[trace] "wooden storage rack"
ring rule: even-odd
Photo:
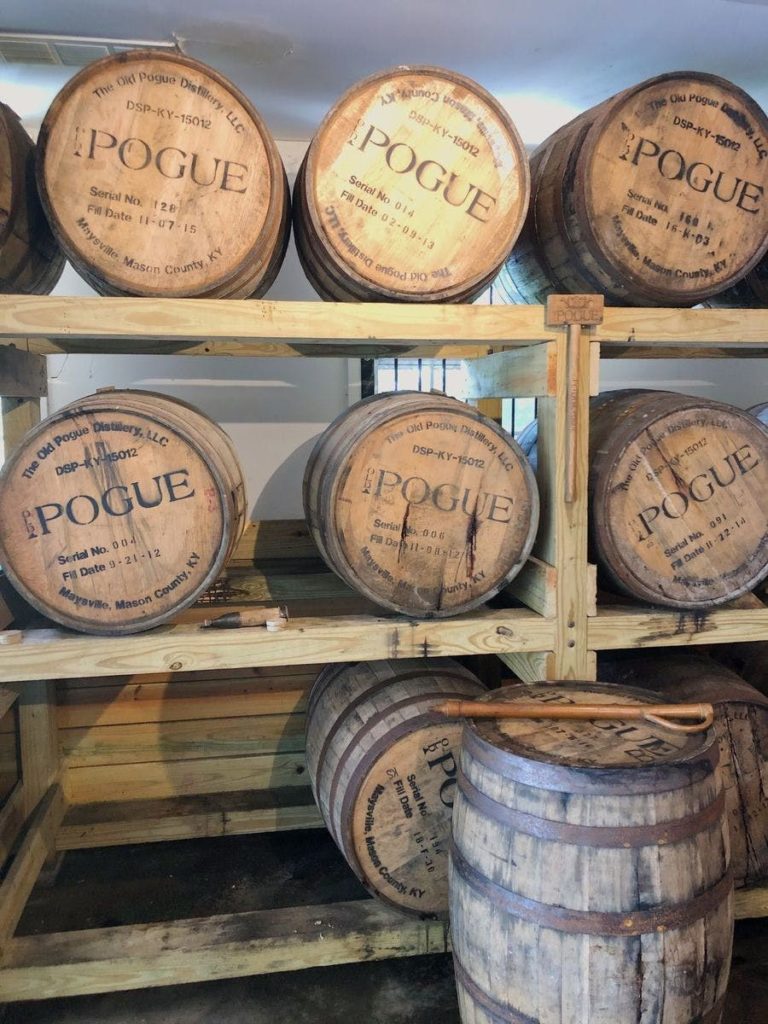
[[[598,391],[599,357],[768,356],[768,313],[760,311],[606,309],[602,324],[584,330],[570,349],[565,328],[547,327],[544,307],[380,305],[0,296],[0,393],[7,446],[36,421],[45,387],[44,354],[114,352],[241,356],[354,356],[390,353],[470,359],[471,400],[478,402],[509,396],[539,397],[539,477],[544,515],[534,556],[510,588],[522,606],[421,623],[379,613],[313,615],[311,597],[345,599],[332,576],[295,577],[301,613],[279,634],[258,630],[219,633],[214,646],[195,624],[194,609],[178,624],[130,637],[89,637],[52,630],[24,632],[21,643],[0,647],[0,684],[18,692],[23,778],[0,812],[0,862],[8,865],[0,885],[0,1000],[6,1001],[141,987],[446,950],[448,939],[442,924],[404,919],[369,901],[26,937],[13,937],[26,900],[47,858],[60,849],[315,826],[320,821],[306,789],[300,745],[288,753],[265,742],[260,774],[246,764],[242,791],[218,792],[213,781],[195,795],[162,792],[156,799],[129,799],[129,792],[97,801],[88,787],[78,787],[57,733],[57,680],[148,678],[175,679],[178,672],[248,669],[268,673],[274,667],[374,658],[495,654],[522,679],[594,678],[597,650],[730,643],[768,638],[768,608],[754,597],[705,613],[683,613],[630,605],[599,606],[594,567],[587,562],[588,401]],[[287,681],[283,688],[249,696],[264,720],[275,715],[289,732],[302,710],[301,693]],[[240,555],[251,562],[264,536],[277,533],[281,549],[308,554],[304,524],[255,524],[246,535]],[[254,599],[275,600],[277,583],[290,591],[290,577],[272,570],[247,584]],[[737,893],[737,914],[743,918],[768,914],[768,888]],[[566,503],[567,451],[574,461],[572,500]]]

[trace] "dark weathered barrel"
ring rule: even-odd
[[[731,844],[731,860],[736,888],[757,884],[768,877],[768,786],[764,778],[765,766],[768,761],[768,698],[727,668],[705,656],[658,651],[651,653],[633,653],[621,657],[611,654],[602,655],[599,660],[600,679],[655,690],[671,703],[694,702],[711,702],[716,710],[715,730],[720,746],[720,758]]]
[[[100,293],[114,295],[244,297],[263,294],[280,267],[290,230],[289,196],[285,174],[274,140],[250,101],[217,71],[182,54],[135,50],[104,58],[85,67],[64,86],[47,112],[39,135],[38,178],[41,194],[55,233],[75,268]]]
[[[499,291],[510,302],[541,302],[550,292],[603,293],[612,305],[683,306],[695,304],[733,285],[754,267],[768,247],[768,118],[757,103],[736,85],[714,75],[684,71],[665,74],[633,86],[585,112],[550,136],[531,157],[532,199],[528,219],[516,247],[499,277]]]
[[[403,911],[425,917],[448,916],[447,859],[461,723],[430,712],[431,706],[447,698],[474,699],[485,689],[473,674],[451,659],[410,659],[329,666],[320,674],[311,691],[307,715],[307,764],[315,797],[330,833],[361,882],[377,897]]]
[[[722,403],[669,392],[640,390],[622,390],[603,394],[592,401],[590,415],[589,512],[591,557],[599,564],[603,585],[647,602],[681,608],[706,608],[725,603],[751,590],[768,575],[768,506],[764,499],[768,482],[768,430],[746,412]],[[525,441],[530,457],[535,459],[535,428],[527,427]]]
[[[467,722],[463,736],[449,875],[451,933],[461,1016],[466,1024],[545,1021],[549,1024],[609,1024],[643,1020],[673,1024],[719,1024],[728,978],[733,927],[732,880],[728,863],[728,837],[715,734],[680,735],[644,722],[479,720]],[[642,703],[659,699],[631,688],[572,683],[507,687],[488,696],[495,701]]]
[[[243,478],[232,444],[224,431],[191,405],[149,392],[107,390],[71,403],[37,426],[22,441],[0,473],[0,559],[11,582],[31,604],[48,617],[71,628],[102,634],[130,633],[161,624],[192,603],[216,579],[244,528],[246,510]]]
[[[322,556],[339,576],[373,602],[403,613],[424,617],[447,616],[480,606],[517,574],[530,553],[538,522],[538,495],[531,467],[512,438],[491,420],[459,401],[434,393],[398,392],[363,400],[338,417],[320,437],[310,457],[304,477],[304,505],[308,523]]]
[[[370,76],[351,87],[327,114],[311,143],[295,185],[293,209],[297,247],[307,277],[323,299],[348,301],[461,302],[478,295],[495,276],[518,235],[526,212],[529,193],[529,170],[524,147],[505,109],[477,83],[446,69],[421,66],[402,66]]]
[[[54,239],[39,200],[35,178],[35,148],[16,114],[7,106],[0,102],[0,293],[47,294],[54,288],[64,268],[64,256]]]

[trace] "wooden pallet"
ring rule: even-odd
[[[315,908],[14,939],[14,930],[40,869],[60,849],[316,826],[320,822],[306,788],[301,745],[302,687],[287,680],[287,668],[366,658],[494,654],[526,682],[546,678],[594,679],[598,650],[742,642],[768,638],[768,607],[749,600],[705,613],[679,613],[599,601],[594,567],[587,562],[588,402],[598,390],[599,357],[768,355],[768,317],[762,311],[606,309],[602,324],[578,332],[546,325],[544,307],[411,306],[0,296],[0,392],[7,445],[39,417],[44,354],[58,352],[135,352],[272,356],[401,354],[468,358],[471,401],[482,403],[506,397],[537,397],[540,426],[539,483],[545,510],[534,556],[509,589],[519,606],[484,610],[447,620],[416,622],[363,606],[322,568],[303,523],[254,524],[238,549],[235,566],[212,596],[173,625],[132,637],[94,638],[54,630],[25,632],[21,643],[0,648],[0,681],[18,692],[24,778],[0,812],[0,856],[10,862],[0,889],[0,999],[17,999],[103,991],[442,950],[447,946],[443,927],[395,917],[375,904]],[[211,608],[277,601],[289,603],[295,612],[285,632],[237,631],[217,634],[215,648],[198,624]],[[768,915],[768,889],[737,893],[738,917]],[[12,613],[0,602],[0,627],[9,625]]]

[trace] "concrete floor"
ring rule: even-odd
[[[37,886],[19,927],[19,934],[124,924],[355,899],[364,894],[327,834],[318,831],[169,843],[69,853],[64,857],[53,884]],[[217,982],[0,1006],[0,1024],[296,1024],[302,1022],[341,1024],[364,1020],[368,1024],[459,1024],[450,957],[442,955],[357,964]],[[739,924],[729,1000],[723,1024],[768,1024],[768,920]]]

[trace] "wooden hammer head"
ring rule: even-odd
[[[577,324],[583,326],[599,325],[603,321],[604,299],[602,295],[590,294],[582,294],[562,295],[558,294],[547,296],[545,322],[548,327],[564,326],[570,324]]]

